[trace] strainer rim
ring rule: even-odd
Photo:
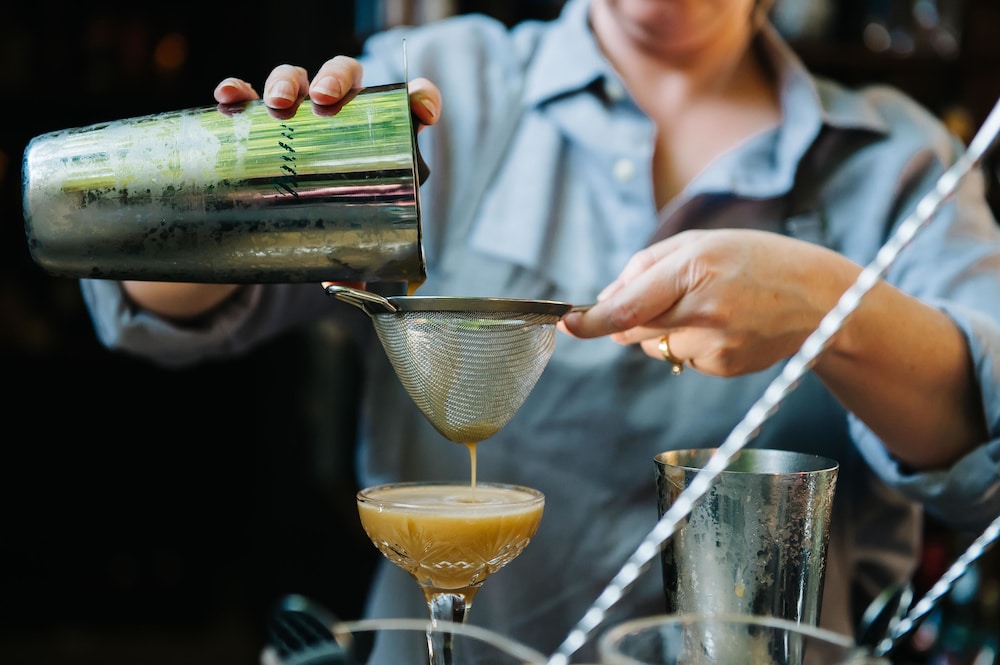
[[[390,296],[385,299],[401,312],[503,312],[533,314],[545,314],[561,317],[573,308],[572,304],[560,301],[493,297],[455,296]]]

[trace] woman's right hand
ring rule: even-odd
[[[307,95],[313,103],[320,105],[334,105],[353,89],[361,87],[362,67],[359,61],[351,57],[339,55],[327,60],[310,81],[307,70],[299,66],[284,64],[275,67],[265,81],[262,99],[268,107],[279,110],[286,110],[297,106]],[[415,78],[409,82],[411,110],[421,126],[434,124],[440,116],[441,96],[437,86],[425,78]],[[250,83],[237,78],[229,77],[220,82],[213,93],[217,102],[227,104],[259,99],[262,98]]]
[[[310,82],[306,69],[286,64],[275,67],[265,81],[263,99],[266,105],[277,110],[286,110],[297,106],[308,95],[312,102],[321,105],[334,105],[353,89],[361,86],[362,66],[356,59],[345,56],[337,56],[325,62]],[[137,305],[165,317],[177,320],[189,319],[202,315],[225,301],[238,289],[239,285],[170,283],[127,281],[122,284],[130,300]],[[433,124],[440,116],[441,98],[439,89],[427,79],[417,78],[409,82],[411,109],[420,126]],[[218,103],[229,104],[262,98],[250,83],[231,76],[220,82],[215,89],[214,98]]]

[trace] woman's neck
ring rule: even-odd
[[[642,0],[593,0],[590,17],[594,36],[635,100],[656,126],[652,174],[654,195],[658,208],[669,202],[714,160],[750,137],[777,125],[781,116],[777,84],[751,44],[758,28],[753,18],[752,0],[746,0],[746,8],[718,7],[708,0],[657,2]]]
[[[605,0],[593,0],[590,19],[598,44],[641,106],[651,104],[664,114],[672,103],[687,108],[692,101],[707,97],[725,96],[729,91],[761,78],[763,74],[751,47],[756,28],[749,2],[746,16],[741,12],[712,10],[711,3],[699,3],[703,9],[674,8],[668,3],[653,5],[644,13],[622,11],[620,4]],[[698,11],[715,12],[710,16],[696,16]]]

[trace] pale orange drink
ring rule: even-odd
[[[543,512],[544,495],[537,490],[511,484],[413,482],[382,485],[368,488],[358,493],[357,500],[362,525],[375,546],[392,562],[412,575],[422,588],[430,605],[440,593],[462,597],[463,614],[467,611],[475,594],[486,579],[519,555],[536,532]],[[451,616],[450,620],[465,618]]]

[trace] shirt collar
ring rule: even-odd
[[[782,112],[785,120],[779,131],[781,147],[798,158],[823,126],[851,130],[864,130],[887,134],[888,128],[872,106],[861,96],[840,93],[830,86],[818,87],[814,77],[772,24],[765,21],[757,37],[758,45],[779,80]],[[530,106],[539,105],[556,98],[584,90],[596,81],[619,78],[612,67],[603,57],[589,24],[590,0],[568,0],[562,10],[562,15],[544,35],[539,43],[534,65],[528,70],[523,99]]]
[[[595,81],[610,77],[616,77],[610,65],[603,57],[589,25],[589,12],[590,0],[569,0],[563,8],[561,17],[544,34],[538,45],[535,60],[527,75],[524,92],[524,101],[529,107],[541,105],[553,99],[586,89]]]
[[[755,42],[778,80],[782,122],[771,131],[751,139],[713,164],[694,181],[687,192],[688,196],[705,192],[729,192],[749,198],[764,198],[780,196],[791,190],[800,163],[810,147],[824,129],[839,131],[860,131],[886,134],[890,130],[873,106],[863,97],[814,76],[770,23],[764,23]]]
[[[779,78],[783,113],[797,115],[796,108],[810,107],[818,112],[822,124],[835,128],[867,130],[878,133],[888,133],[889,127],[873,108],[862,96],[836,93],[841,87],[834,83],[832,89],[827,81],[810,73],[801,60],[772,24],[765,22],[758,36],[758,43]],[[809,103],[802,105],[794,104],[796,100]],[[817,86],[817,81],[824,81],[822,86]]]
[[[772,24],[765,22],[758,35],[756,44],[778,78],[782,123],[766,136],[757,137],[724,157],[718,168],[709,167],[691,186],[688,192],[725,191],[751,197],[769,197],[782,195],[791,188],[799,163],[824,127],[844,131],[865,131],[884,135],[890,130],[874,107],[861,95],[850,94],[841,87],[818,79],[809,72],[801,60]],[[555,99],[584,91],[596,81],[618,80],[618,75],[602,55],[589,24],[590,0],[567,0],[560,17],[540,40],[532,67],[528,70],[522,98],[527,107],[537,107]]]

